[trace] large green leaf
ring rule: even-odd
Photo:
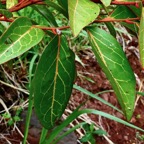
[[[144,68],[144,8],[142,8],[142,12],[141,17],[139,31],[139,47],[140,53],[140,57],[142,68]]]
[[[28,18],[24,17],[19,17],[21,18],[17,18],[9,27],[1,36],[0,39],[0,64],[1,64],[20,55],[22,54],[38,43],[40,42],[44,35],[44,33],[41,29],[35,28],[33,27],[31,22]]]
[[[68,0],[68,9],[70,22],[70,26],[75,37],[76,36],[77,36],[82,29],[89,24],[95,20],[95,19],[98,15],[100,11],[100,9],[98,5],[89,0]]]
[[[103,30],[96,28],[92,27],[94,28],[88,28],[87,30],[89,37],[90,43],[92,47],[92,49],[101,67],[105,73],[111,83],[112,86],[115,92],[119,102],[125,115],[128,121],[129,120],[130,120],[132,116],[134,110],[135,94],[136,93],[135,89],[136,83],[134,75],[132,70],[124,53],[119,43],[108,33]]]
[[[34,104],[36,113],[40,121],[44,127],[48,129],[52,127],[57,119],[62,115],[65,109],[71,94],[72,89],[75,75],[75,61],[74,63],[75,58],[73,53],[68,47],[66,42],[66,38],[63,36],[55,36],[45,49],[42,55],[38,65],[32,85],[34,96]]]

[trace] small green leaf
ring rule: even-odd
[[[80,140],[80,142],[84,143],[90,141],[92,143],[90,144],[95,144],[95,139],[93,137],[92,133],[86,133]]]
[[[68,17],[68,12],[66,12],[66,10],[60,5],[54,2],[50,1],[46,1],[45,3],[49,6],[53,7],[54,9],[61,13],[66,17]]]
[[[108,29],[112,36],[113,35],[115,38],[116,36],[116,31],[112,23],[108,22],[106,22],[105,25],[106,25]]]
[[[24,17],[19,17],[21,18],[17,18],[9,27],[1,36],[0,39],[0,64],[1,64],[9,60],[21,55],[22,54],[41,41],[44,35],[44,33],[41,29],[35,28],[33,27],[31,22],[28,18]]]
[[[124,19],[128,20],[128,18],[137,18],[136,14],[129,8],[126,6],[117,6],[115,10],[113,11],[109,17],[113,19]],[[137,34],[138,28],[139,27],[135,24],[123,22],[120,22],[121,24],[125,26],[125,27],[129,29],[133,32]]]
[[[99,136],[106,135],[107,135],[107,132],[101,129],[97,129],[99,130],[96,130],[92,133],[97,135]]]
[[[6,17],[9,18],[11,18],[13,16],[11,12],[7,10],[3,9],[0,9],[0,14],[1,14]]]
[[[110,17],[114,19],[123,19],[132,18],[136,18],[137,16],[126,6],[117,6],[115,10],[111,13]]]
[[[61,117],[66,107],[71,94],[72,89],[75,76],[75,59],[74,54],[69,48],[66,42],[66,38],[63,36],[55,36],[52,40],[48,45],[44,51],[39,62],[32,84],[32,87],[34,95],[34,105],[36,113],[41,123],[44,127],[48,129],[52,128],[56,120]]]
[[[141,16],[142,9],[142,5],[143,4],[139,3],[139,7],[134,6],[132,5],[128,7],[131,9],[131,12],[132,10],[134,14],[139,17]]]
[[[107,7],[108,6],[109,6],[112,0],[101,0],[101,1],[103,4],[104,5]]]
[[[125,115],[128,121],[129,120],[130,120],[132,116],[134,109],[135,98],[136,90],[135,91],[136,83],[135,78],[132,70],[124,53],[119,43],[108,33],[101,29],[92,27],[93,28],[88,28],[87,31],[89,35],[89,38],[92,49],[101,67],[105,73],[111,83],[112,86],[115,92],[119,102]]]
[[[136,24],[125,23],[127,22],[121,22],[122,25],[129,29],[129,33],[132,34],[130,33],[135,34],[136,37],[139,29],[138,25],[139,27],[139,25],[135,23]]]
[[[68,19],[68,0],[57,0],[60,6],[65,10],[65,14]]]
[[[140,23],[139,32],[139,45],[140,55],[140,59],[143,70],[144,68],[144,8],[143,6],[142,11]]]
[[[53,26],[57,27],[58,26],[56,21],[55,18],[52,13],[46,6],[40,5],[32,5],[31,7],[43,16],[43,18],[44,18],[49,22],[51,26]]]
[[[70,22],[70,26],[72,30],[74,36],[76,37],[83,28],[94,21],[98,15],[100,11],[100,9],[98,5],[94,3],[89,0],[68,0],[68,9]]]

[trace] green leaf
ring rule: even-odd
[[[75,89],[87,95],[92,98],[96,99],[106,105],[121,113],[123,112],[116,107],[110,103],[106,101],[100,97],[96,94],[94,94],[89,91],[88,91],[85,89],[81,87],[74,84],[73,87]]]
[[[31,7],[43,16],[43,18],[44,18],[49,22],[51,26],[53,26],[57,27],[58,26],[56,21],[55,18],[52,13],[46,6],[40,5],[32,5]]]
[[[101,0],[101,1],[103,4],[104,5],[107,7],[108,6],[109,6],[112,0]]]
[[[68,17],[68,12],[66,12],[66,10],[61,6],[54,2],[49,1],[45,0],[47,1],[45,2],[47,5],[52,7],[56,10],[61,13],[66,17]]]
[[[114,27],[112,23],[108,22],[106,22],[105,25],[106,25],[108,29],[112,36],[113,35],[115,38],[116,36],[116,32]]]
[[[67,17],[68,19],[68,0],[57,0],[59,4],[60,5],[61,5],[64,10],[65,8],[65,14]]]
[[[65,121],[64,121],[58,126],[54,129],[52,131],[48,138],[46,139],[45,140],[42,144],[51,144],[55,138],[64,128],[65,127],[67,126],[74,120],[79,116],[83,114],[94,114],[100,116],[102,116],[109,119],[120,123],[135,129],[140,131],[143,132],[144,132],[144,130],[136,126],[121,119],[117,117],[116,117],[104,112],[92,109],[85,109],[81,110],[77,109],[73,111],[73,113],[68,116]]]
[[[6,8],[9,9],[18,3],[18,0],[6,0]]]
[[[87,133],[80,139],[80,142],[84,143],[84,142],[87,142],[92,140],[92,143],[91,144],[95,144],[95,140],[93,139],[93,136],[92,133]],[[94,141],[93,140],[94,140]]]
[[[131,9],[131,12],[132,10],[134,14],[139,17],[141,16],[142,9],[142,5],[143,4],[139,3],[139,7],[134,6],[132,5],[128,7]]]
[[[37,68],[34,79],[32,84],[34,96],[34,104],[36,113],[40,121],[44,127],[48,129],[52,128],[56,120],[61,117],[66,107],[71,94],[72,89],[75,75],[75,61],[74,53],[70,50],[68,46],[67,47],[66,38],[63,36],[55,36],[45,49],[42,55]]]
[[[136,18],[136,15],[126,6],[117,6],[115,10],[111,13],[110,17],[114,19],[123,19],[132,18]]]
[[[135,91],[136,83],[135,78],[133,72],[125,55],[119,43],[108,33],[101,29],[92,27],[94,28],[88,28],[87,30],[89,37],[90,43],[92,47],[92,49],[101,67],[105,73],[111,83],[112,86],[115,92],[119,102],[125,115],[128,121],[129,120],[130,120],[132,116],[134,109],[135,98],[136,90]]]
[[[9,60],[21,55],[22,54],[41,41],[44,35],[44,33],[41,29],[35,28],[33,27],[31,22],[28,18],[24,17],[19,17],[21,18],[17,18],[9,27],[1,36],[0,39],[0,64],[1,64]]]
[[[13,16],[11,12],[7,10],[3,9],[0,9],[0,14],[1,14],[6,17],[9,18],[11,18]]]
[[[137,17],[135,13],[129,8],[126,6],[117,6],[115,10],[113,11],[109,17],[113,19],[126,19],[127,20],[129,18],[136,18]],[[121,22],[121,24],[125,26],[127,28],[133,32],[137,34],[138,28],[136,24],[127,23],[125,22]]]
[[[93,22],[98,15],[100,11],[100,9],[98,5],[94,3],[89,0],[68,0],[68,9],[70,22],[70,26],[72,30],[74,36],[76,37],[83,28],[89,24]]]
[[[93,133],[93,134],[97,134],[98,136],[107,135],[106,131],[102,130],[103,129],[97,129],[99,130],[95,130]]]
[[[139,39],[138,37],[139,41],[139,47],[140,55],[140,59],[142,67],[143,69],[144,67],[144,8],[143,6],[142,11],[140,22],[139,33]]]
[[[122,25],[129,29],[129,33],[132,34],[130,33],[135,34],[136,37],[139,29],[138,25],[139,27],[139,25],[135,23],[136,24],[125,23],[127,22],[121,22]]]

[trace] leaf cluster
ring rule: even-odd
[[[29,73],[29,86],[30,91],[29,104],[29,110],[26,134],[28,129],[30,114],[34,103],[34,107],[37,115],[41,123],[46,129],[50,129],[54,127],[55,123],[62,115],[67,105],[71,95],[76,74],[75,63],[75,54],[69,46],[68,35],[74,39],[84,34],[99,64],[109,80],[115,92],[123,112],[127,120],[130,120],[133,114],[136,95],[136,80],[133,71],[121,46],[115,37],[118,33],[116,23],[118,23],[127,29],[129,33],[138,37],[139,45],[139,51],[142,70],[144,66],[144,34],[143,30],[144,26],[144,14],[143,1],[131,0],[123,0],[119,1],[113,0],[66,0],[34,0],[30,1],[18,0],[5,0],[0,2],[0,64],[4,64],[11,60],[22,56],[31,50],[34,54],[31,58]],[[39,49],[35,55],[35,48]],[[104,116],[111,118],[107,114]],[[94,132],[92,131],[90,135]]]

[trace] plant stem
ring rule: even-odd
[[[33,102],[33,97],[32,93],[30,93],[29,100],[28,110],[26,120],[25,127],[24,138],[22,144],[26,144],[28,133],[30,122],[32,112]]]
[[[43,128],[41,134],[40,140],[39,143],[42,144],[42,143],[46,138],[48,131],[47,129]]]

